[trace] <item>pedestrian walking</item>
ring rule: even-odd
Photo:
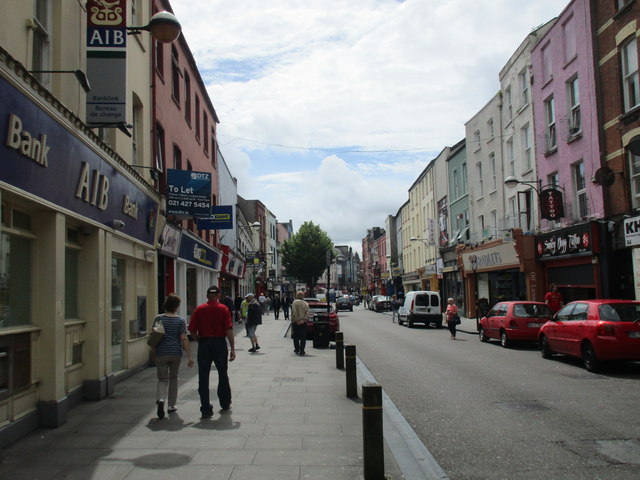
[[[559,293],[557,284],[553,283],[550,286],[549,290],[546,294],[544,298],[545,302],[551,311],[555,313],[560,310],[563,305],[563,296]]]
[[[272,304],[275,319],[277,320],[279,319],[279,315],[282,304],[281,298],[280,298],[279,294],[275,294]]]
[[[397,299],[396,295],[392,295],[392,299],[390,303],[391,310],[392,312],[392,323],[396,323],[396,319],[399,319],[399,309],[401,305],[401,302]]]
[[[282,299],[282,309],[284,316],[284,320],[289,320],[289,314],[292,302],[292,300],[289,294],[285,293]]]
[[[268,313],[267,297],[262,293],[261,293],[258,298],[259,305],[261,306],[263,315],[267,315]]]
[[[309,314],[309,306],[306,301],[303,300],[304,296],[304,292],[297,292],[296,296],[296,300],[293,301],[291,309],[291,334],[294,346],[294,352],[300,356],[305,356],[306,338],[306,327]]]
[[[258,302],[253,295],[247,297],[248,303],[248,311],[246,324],[247,334],[250,339],[252,346],[248,351],[255,354],[260,348],[256,333],[257,327],[262,324],[262,310]]]
[[[249,303],[247,299],[251,296],[253,297],[253,293],[250,293],[246,295],[241,304],[240,310],[241,312],[241,319],[242,321],[245,325],[245,337],[248,337],[248,331],[246,322],[248,313],[248,307]]]
[[[460,322],[460,318],[458,312],[458,308],[455,304],[453,298],[448,298],[447,302],[448,304],[445,313],[448,327],[451,334],[451,340],[456,340],[456,327]]]
[[[194,339],[198,340],[198,373],[199,377],[198,392],[200,397],[202,418],[210,418],[213,414],[213,407],[210,402],[209,381],[210,372],[212,363],[214,364],[218,373],[218,379],[217,394],[222,410],[228,410],[231,405],[231,391],[228,374],[228,363],[236,358],[232,319],[229,309],[223,304],[219,302],[219,287],[212,286],[207,289],[207,302],[199,306],[192,312],[189,329]],[[229,345],[230,352],[227,346],[227,340]]]
[[[241,306],[244,299],[237,293],[235,298],[234,301],[234,319],[236,323],[240,323],[241,321]]]
[[[178,392],[178,375],[184,349],[187,355],[189,369],[194,366],[189,340],[187,336],[185,320],[176,313],[181,303],[181,298],[171,293],[165,300],[163,305],[164,313],[155,318],[162,323],[165,333],[155,349],[155,361],[158,379],[156,393],[157,417],[162,419],[165,415],[165,399],[168,405],[168,414],[177,411],[176,405]]]

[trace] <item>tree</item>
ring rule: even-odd
[[[281,249],[282,257],[282,263],[286,270],[287,274],[305,283],[310,290],[313,288],[314,280],[318,279],[327,268],[327,253],[329,252],[331,260],[333,257],[333,243],[328,234],[312,222],[304,222],[296,234],[292,235],[291,239],[284,242]]]

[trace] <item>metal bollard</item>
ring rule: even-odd
[[[344,347],[343,332],[335,332],[336,354],[336,369],[344,369]]]
[[[384,480],[384,448],[383,425],[382,392],[381,385],[370,383],[362,385],[363,411],[363,446],[364,476],[365,480]]]
[[[358,398],[357,389],[357,382],[356,359],[356,345],[345,345],[346,380],[346,394],[348,398]]]

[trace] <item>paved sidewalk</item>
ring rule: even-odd
[[[0,479],[81,479],[108,480],[167,479],[171,478],[223,480],[261,479],[298,480],[330,479],[334,480],[363,478],[361,401],[346,398],[345,373],[335,368],[335,350],[315,349],[308,343],[306,358],[294,355],[291,339],[283,338],[288,322],[267,316],[258,331],[261,350],[253,355],[247,351],[251,344],[241,329],[236,337],[237,358],[229,368],[233,397],[232,410],[222,413],[216,410],[212,419],[200,419],[197,389],[197,368],[189,369],[183,360],[177,412],[161,420],[156,417],[155,394],[156,383],[155,368],[149,368],[116,385],[115,395],[99,402],[86,402],[70,410],[67,424],[55,429],[40,429],[0,452]],[[400,469],[389,449],[385,446],[385,470],[389,478],[402,479]],[[211,375],[212,403],[218,408],[215,390],[217,375],[214,369]]]

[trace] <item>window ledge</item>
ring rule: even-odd
[[[547,149],[544,153],[545,158],[554,154],[558,151],[558,147],[557,146],[551,147],[553,148]]]
[[[626,125],[630,123],[639,119],[640,117],[640,104],[625,112],[618,117],[618,121]]]
[[[582,138],[583,134],[582,130],[580,130],[575,133],[571,134],[570,134],[567,140],[567,144],[569,144],[581,138]]]
[[[612,18],[616,19],[620,16],[624,14],[625,12],[629,10],[630,6],[634,3],[635,0],[630,0],[612,16],[614,17]]]
[[[34,332],[38,332],[42,329],[40,327],[31,325],[23,325],[25,326],[20,326],[0,328],[0,336],[8,335],[12,335],[22,333]]]

